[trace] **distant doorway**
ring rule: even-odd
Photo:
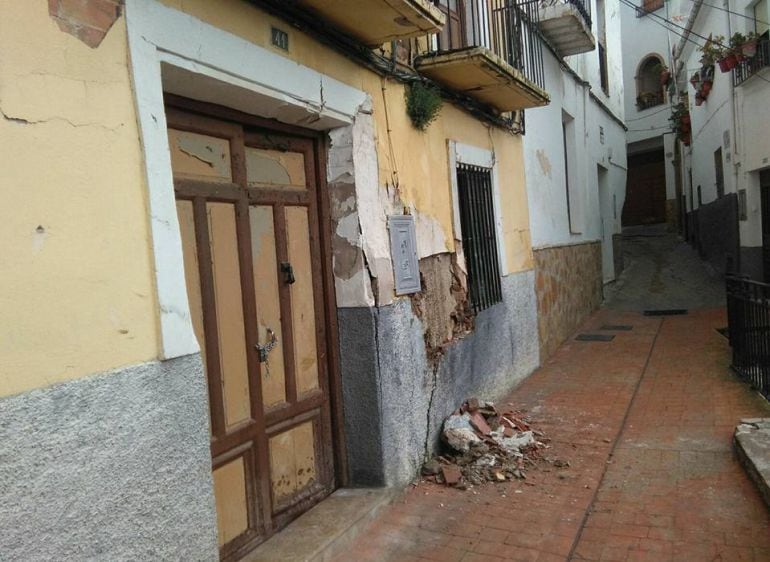
[[[623,225],[628,226],[661,223],[666,222],[666,180],[664,151],[661,149],[628,157],[628,173],[626,198],[622,216]]]
[[[616,221],[614,198],[610,190],[608,175],[608,170],[598,164],[597,168],[598,188],[600,207],[602,242],[603,281],[606,283],[615,280],[613,237],[615,230],[615,219]]]
[[[760,172],[761,209],[762,241],[763,274],[765,283],[770,281],[770,169]]]

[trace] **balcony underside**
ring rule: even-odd
[[[486,48],[481,46],[424,56],[416,61],[416,67],[423,74],[444,85],[489,105],[502,112],[511,111],[547,105],[550,100],[548,93],[529,80],[519,71],[513,68]]]
[[[299,0],[299,4],[307,8],[324,20],[367,45],[375,47],[392,40],[426,35],[439,32],[444,25],[445,19],[444,14],[428,0]]]
[[[541,32],[562,57],[588,52],[596,49],[596,42],[589,25],[576,7],[571,4],[555,4],[541,8],[539,25]]]

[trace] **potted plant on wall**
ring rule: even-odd
[[[758,35],[754,32],[748,32],[746,36],[736,32],[731,39],[731,46],[740,51],[741,56],[744,60],[756,56],[758,40]]]
[[[722,43],[725,37],[721,36],[712,37],[710,35],[705,44],[699,47],[701,54],[701,64],[704,66],[714,65],[714,63],[723,57],[724,49]]]
[[[680,101],[679,103],[672,107],[672,114],[669,120],[671,124],[672,131],[676,133],[678,139],[682,141],[687,146],[689,146],[691,139],[691,121],[688,107],[684,101]]]
[[[729,44],[731,53],[735,58],[738,64],[747,58],[744,54],[742,46],[747,42],[747,38],[741,32],[736,32],[731,36]]]
[[[662,63],[657,64],[657,69],[659,72],[660,78],[660,82],[661,86],[665,86],[669,84],[671,77],[671,73],[668,67]]]

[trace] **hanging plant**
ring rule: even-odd
[[[439,90],[435,87],[422,82],[414,82],[405,90],[406,106],[407,113],[414,127],[421,131],[425,131],[430,124],[438,117],[443,103]]]
[[[672,107],[672,114],[669,120],[671,124],[672,131],[676,133],[678,139],[682,141],[685,145],[689,146],[691,139],[691,120],[689,110],[684,101],[681,101]]]

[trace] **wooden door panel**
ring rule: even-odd
[[[234,205],[227,203],[207,203],[207,212],[211,250],[213,280],[218,332],[217,336],[220,352],[220,365],[223,390],[226,428],[228,429],[251,419],[251,406],[249,392],[249,376],[244,328],[243,298],[240,280],[240,267]]]
[[[262,401],[265,408],[275,407],[286,402],[285,336],[282,324],[278,273],[279,269],[276,253],[276,242],[273,206],[251,206],[249,210],[253,263],[252,267],[254,281],[259,345],[268,345],[271,340],[270,331],[275,336],[276,346],[268,355],[268,360],[261,368]]]
[[[175,177],[180,178],[203,180],[217,182],[232,182],[232,172],[229,139],[174,129],[168,129],[169,143],[171,153],[172,167]]]
[[[293,191],[307,191],[307,185],[305,170],[304,154],[299,152],[291,152],[252,147],[245,147],[247,182],[249,188],[266,189],[275,189]]]
[[[249,527],[249,512],[247,499],[246,468],[243,456],[237,458],[213,470],[214,491],[217,514],[218,535],[219,545],[222,546],[234,540],[246,532]]]
[[[316,478],[315,425],[311,419],[282,432],[270,437],[269,444],[271,471],[271,487],[274,511],[278,512],[290,505],[295,501],[296,496],[313,484]]]
[[[316,333],[316,316],[309,233],[308,209],[304,207],[285,207],[288,256],[289,263],[292,265],[295,281],[290,287],[293,337],[295,344],[295,363],[296,389],[299,397],[319,388],[319,378]]]

